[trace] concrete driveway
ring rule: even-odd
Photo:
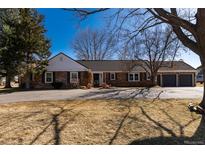
[[[157,98],[164,99],[189,99],[202,98],[203,94],[203,88],[201,87],[189,87],[181,88],[183,87],[171,88],[138,88],[134,87],[128,88],[114,88],[114,87],[110,89],[104,89],[94,88],[87,90],[78,89],[64,90],[50,90],[28,91],[22,91],[4,94],[0,94],[0,103],[17,102],[30,101],[51,100],[59,100],[80,99],[121,99],[134,98],[138,99],[143,98],[153,99]]]

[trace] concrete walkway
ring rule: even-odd
[[[184,88],[180,87],[174,88],[138,88],[134,87],[128,88],[114,88],[114,87],[110,89],[104,89],[94,88],[86,90],[79,89],[63,90],[50,90],[28,91],[23,91],[4,94],[2,92],[0,95],[0,103],[18,102],[29,101],[51,100],[63,100],[84,99],[121,99],[134,98],[132,99],[139,98],[137,99],[144,98],[148,98],[152,99],[156,98],[165,99],[189,99],[202,98],[203,94],[203,88],[201,87],[188,87]]]

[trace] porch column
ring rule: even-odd
[[[106,79],[107,73],[105,72],[103,72],[104,83],[106,83]]]
[[[192,85],[194,88],[196,79],[195,77],[196,77],[195,73],[192,73]]]
[[[160,86],[162,86],[162,74],[160,72]]]
[[[179,85],[178,80],[179,80],[178,76],[179,74],[177,72],[176,77],[176,87],[180,86]]]

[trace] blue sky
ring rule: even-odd
[[[97,20],[97,15],[90,16],[90,17],[82,21],[81,21],[75,16],[70,12],[65,11],[62,9],[37,9],[39,12],[45,16],[45,21],[44,23],[47,30],[47,34],[46,32],[47,37],[51,40],[51,49],[52,55],[54,55],[60,52],[64,52],[73,58],[75,58],[75,56],[70,46],[71,42],[73,39],[75,35],[80,29],[80,28],[84,28],[91,27],[89,28],[94,28],[98,27],[96,25],[100,26],[101,25],[100,20]]]
[[[97,29],[105,26],[105,25],[102,19],[99,14],[97,14],[90,16],[86,19],[82,21],[81,21],[75,16],[70,12],[65,11],[62,9],[38,9],[39,13],[43,14],[45,17],[45,26],[47,30],[47,34],[46,32],[47,37],[51,40],[51,48],[52,56],[60,52],[63,52],[67,54],[71,57],[75,59],[75,54],[74,54],[70,45],[76,33],[82,28],[84,28],[83,29],[88,27]],[[196,68],[200,65],[199,57],[197,55],[190,51],[191,52],[182,52],[181,56],[176,59],[182,59],[189,64]]]

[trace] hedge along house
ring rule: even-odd
[[[45,72],[39,76],[35,75],[31,75],[31,84],[33,88],[53,88],[53,83],[59,82],[63,84],[62,88],[73,88],[81,86],[87,86],[89,83],[93,86],[101,86],[103,83],[110,84],[113,86],[125,87],[132,86],[138,86],[142,87],[153,86],[149,78],[149,73],[144,70],[143,62],[135,60],[80,60],[76,61],[71,58],[63,53],[60,53],[50,59],[47,67]],[[182,61],[175,61],[171,62],[167,61],[163,63],[163,66],[158,70],[157,81],[158,85],[164,87],[188,87],[195,86],[196,80],[196,71],[194,68]],[[20,83],[23,84],[23,82]]]

